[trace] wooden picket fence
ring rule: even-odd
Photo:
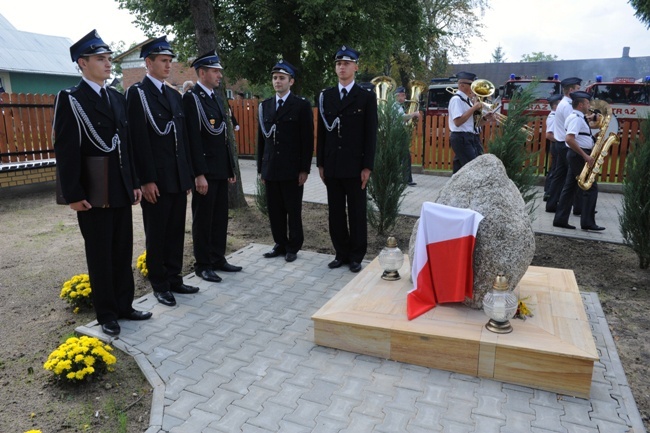
[[[52,142],[52,127],[54,95],[8,94],[0,94],[0,171],[55,164]],[[449,135],[447,115],[441,116],[425,116],[418,122],[414,130],[411,146],[412,164],[426,171],[452,171],[453,152],[449,144]],[[258,130],[258,99],[245,99],[228,101],[240,128],[235,135],[239,156],[255,156]],[[621,131],[621,144],[612,148],[603,168],[600,182],[622,183],[625,160],[630,150],[630,144],[639,135],[639,121],[620,121]],[[532,140],[528,141],[526,145],[530,151],[537,155],[533,163],[539,175],[545,175],[549,161],[549,157],[545,137],[545,117],[534,117],[529,124],[535,132]],[[488,143],[491,136],[499,133],[499,127],[494,123],[483,129],[483,143]],[[317,112],[314,107],[314,126],[317,122]],[[314,151],[317,145],[314,137]]]
[[[51,165],[55,163],[52,139],[52,127],[54,95],[12,94],[2,93],[0,97],[0,170],[28,168],[47,164]]]

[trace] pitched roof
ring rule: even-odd
[[[75,64],[70,60],[69,49],[72,43],[69,38],[45,35],[21,31],[16,28],[0,13],[0,70],[4,71],[72,76],[80,76]]]

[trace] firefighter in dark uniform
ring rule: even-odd
[[[358,69],[359,52],[343,45],[335,55],[335,69],[339,80],[338,85],[325,90],[320,94],[318,104],[317,162],[321,179],[326,185],[329,209],[329,231],[336,254],[334,260],[327,265],[331,268],[337,268],[347,263],[352,272],[359,272],[367,249],[367,239],[366,188],[374,163],[378,123],[376,94],[365,90],[355,83],[355,74]]]
[[[288,62],[282,60],[272,68],[272,82],[276,95],[259,104],[259,125],[257,155],[257,169],[265,186],[270,224],[275,244],[272,250],[263,255],[268,258],[284,255],[287,262],[295,261],[304,239],[301,214],[304,185],[308,177],[313,151],[313,117],[310,103],[304,99],[293,94],[290,89],[294,82],[297,69]]]
[[[136,311],[132,307],[134,288],[132,265],[133,235],[131,206],[140,202],[141,194],[132,159],[132,150],[127,132],[126,100],[122,94],[104,84],[111,74],[111,51],[94,29],[70,48],[71,58],[80,68],[83,78],[77,86],[59,92],[55,102],[54,135],[54,146],[57,162],[57,172],[63,198],[77,214],[79,226],[84,239],[86,256],[91,288],[91,295],[97,319],[104,333],[113,336],[120,335],[118,319],[145,320],[151,317],[151,312]],[[92,170],[91,161],[98,162],[102,170],[97,190],[109,192],[96,198],[91,191],[88,170]]]
[[[207,281],[219,282],[223,279],[215,271],[237,272],[243,268],[228,264],[225,257],[228,219],[228,183],[234,183],[236,179],[233,153],[228,144],[226,124],[228,113],[221,98],[214,91],[220,84],[222,77],[222,68],[218,54],[214,50],[198,57],[192,64],[196,71],[198,79],[196,85],[183,96],[183,104],[186,115],[189,140],[195,179],[195,189],[192,200],[193,221],[192,226],[196,275]]]
[[[147,73],[143,80],[129,88],[127,94],[129,129],[134,148],[135,166],[143,193],[142,210],[146,241],[148,276],[157,300],[164,305],[172,306],[177,303],[172,292],[187,294],[197,292],[199,288],[185,285],[180,274],[182,270],[187,194],[191,191],[193,180],[181,96],[177,91],[163,82],[170,74],[172,61],[175,56],[165,36],[153,40],[142,46],[140,56],[145,59]]]

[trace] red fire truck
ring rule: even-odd
[[[538,83],[534,94],[535,100],[527,114],[534,115],[548,115],[550,112],[550,106],[547,99],[552,95],[561,93],[561,88],[558,74],[544,79],[539,79],[524,77],[524,78],[511,74],[509,78],[504,85],[499,87],[499,93],[501,105],[501,113],[507,115],[509,103],[515,93],[521,91],[530,86],[532,82],[537,81]]]
[[[588,85],[585,90],[589,93],[596,99],[602,100],[608,103],[612,107],[612,112],[620,122],[645,118],[650,112],[650,76],[637,80],[627,77],[618,77],[609,82],[603,81],[602,76],[598,75],[594,83]]]
[[[448,114],[448,105],[453,94],[446,90],[447,88],[458,89],[457,78],[455,77],[450,77],[448,78],[436,78],[432,79],[428,88],[427,99],[426,114],[431,116],[444,114]]]

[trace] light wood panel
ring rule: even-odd
[[[448,304],[440,305],[412,321],[406,319],[406,296],[412,285],[409,280],[410,264],[407,256],[400,272],[402,279],[395,282],[382,280],[380,267],[376,258],[313,316],[315,342],[320,345],[440,369],[499,380],[585,398],[589,397],[593,365],[598,356],[580,294],[572,271],[552,268],[530,267],[516,289],[532,309],[534,316],[525,321],[516,319],[510,321],[515,329],[511,334],[497,335],[484,328],[487,318],[482,311],[474,310],[460,304]]]

